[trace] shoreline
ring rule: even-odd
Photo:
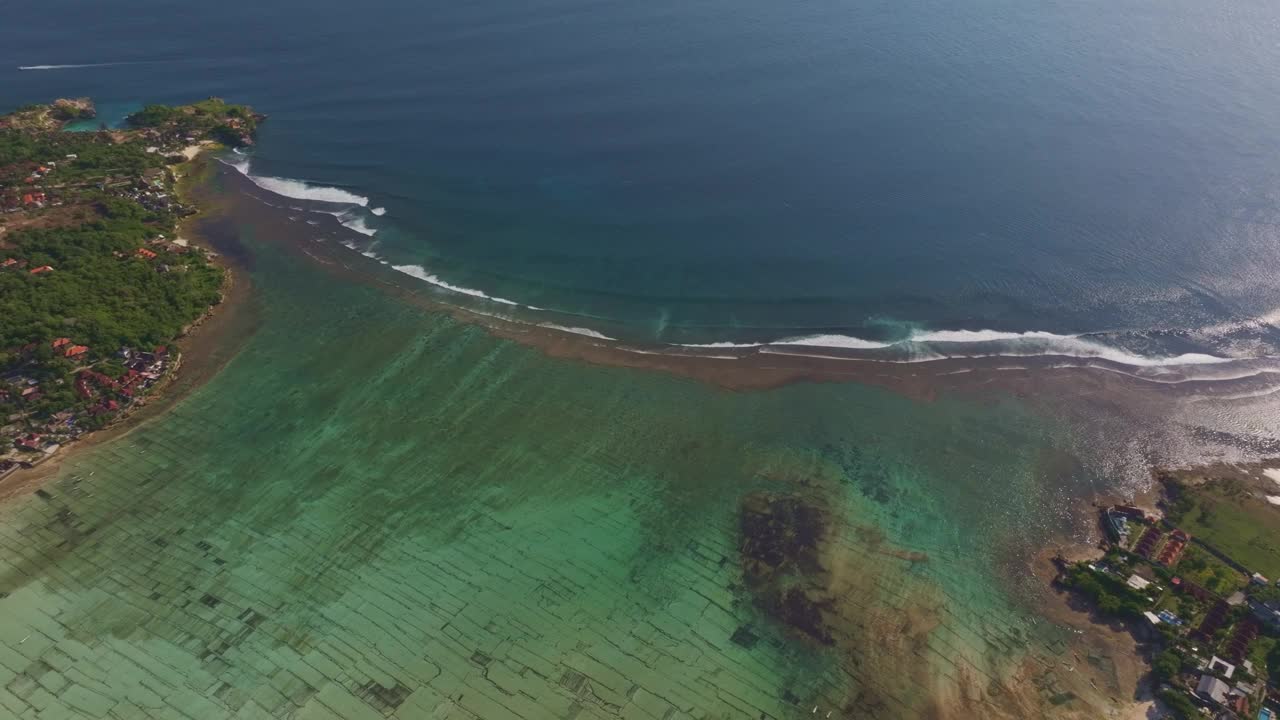
[[[134,430],[156,419],[213,378],[233,358],[248,335],[240,332],[242,324],[252,325],[251,310],[252,286],[244,269],[228,255],[220,253],[203,226],[217,220],[220,210],[199,204],[197,213],[181,220],[178,226],[178,235],[206,251],[210,260],[224,271],[220,302],[211,306],[172,341],[180,351],[179,363],[140,403],[106,427],[87,433],[63,446],[52,456],[34,466],[20,468],[0,481],[0,504],[36,490],[55,476],[67,460],[90,449],[126,436]],[[173,168],[178,190],[183,195],[195,194],[191,184],[201,182],[197,177],[208,169],[215,146],[204,142],[183,149],[189,159]]]

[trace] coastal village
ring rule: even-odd
[[[0,476],[41,463],[84,434],[111,424],[138,406],[173,374],[182,359],[171,343],[219,301],[223,273],[206,252],[177,237],[178,221],[196,211],[178,198],[176,169],[207,147],[248,145],[260,117],[247,108],[212,99],[184,107],[148,106],[128,119],[125,128],[69,131],[66,125],[94,118],[94,106],[86,98],[24,108],[0,118],[0,288],[16,304],[11,313],[0,307]]]
[[[1280,587],[1276,577],[1277,550],[1239,532],[1244,528],[1265,534],[1274,528],[1258,527],[1254,515],[1278,514],[1273,497],[1233,479],[1216,479],[1199,484],[1168,476],[1160,478],[1166,494],[1160,510],[1151,511],[1131,505],[1113,505],[1100,509],[1100,521],[1106,537],[1101,558],[1072,563],[1059,559],[1058,584],[1089,600],[1092,610],[1106,620],[1122,619],[1150,651],[1153,688],[1165,714],[1158,717],[1227,720],[1275,720],[1280,704]]]

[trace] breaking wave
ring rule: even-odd
[[[917,331],[902,339],[891,341],[880,341],[839,334],[827,334],[793,337],[768,342],[681,344],[675,347],[698,349],[757,349],[763,352],[780,352],[790,348],[824,348],[863,351],[896,350],[904,354],[900,362],[915,362],[938,359],[968,359],[1006,357],[1065,357],[1106,361],[1134,367],[1167,367],[1229,363],[1242,359],[1198,353],[1186,353],[1164,356],[1139,354],[1076,335],[1067,335],[1041,331],[1011,332],[988,330],[948,330],[944,331]]]
[[[363,207],[369,204],[368,198],[337,187],[310,184],[301,180],[268,176],[259,176],[251,173],[250,161],[246,158],[233,161],[224,161],[244,175],[260,188],[279,195],[295,199],[355,205]]]
[[[614,341],[615,339],[593,330],[587,328],[564,326],[552,323],[539,323],[539,327],[547,328],[598,339],[609,341]]]
[[[368,226],[363,217],[356,216],[342,221],[343,226],[361,234],[372,237],[379,231]]]
[[[836,352],[814,356],[835,359],[855,358],[898,363],[914,363],[948,359],[1021,358],[1069,358],[1091,362],[1107,362],[1163,377],[1173,376],[1165,368],[1218,365],[1248,360],[1277,359],[1269,355],[1249,353],[1250,357],[1192,352],[1162,354],[1136,351],[1105,340],[1109,333],[1063,334],[1045,331],[955,330],[914,329],[900,337],[875,339],[835,333],[801,335],[749,342],[723,341],[665,345],[668,349],[703,352],[717,350],[802,355],[808,350]],[[369,199],[341,188],[310,184],[300,180],[252,175],[249,158],[241,153],[226,162],[265,191],[291,198],[331,203],[348,207],[310,209],[335,216],[343,226],[368,238],[379,232],[367,222],[386,213],[383,207],[368,208]],[[419,264],[400,264],[373,253],[370,245],[362,250],[356,242],[342,241],[344,245],[397,271],[452,293],[507,306],[543,310],[473,288],[451,283]],[[1271,313],[1252,321],[1244,320],[1188,332],[1194,335],[1227,333],[1258,326],[1275,326],[1280,320],[1280,313]],[[594,329],[534,321],[538,326],[607,341],[617,340]],[[641,346],[656,343],[640,341]]]
[[[512,306],[519,306],[520,304],[504,298],[491,296],[479,290],[454,285],[447,282],[418,265],[390,265],[392,269],[452,292],[465,295],[484,299],[489,301]]]

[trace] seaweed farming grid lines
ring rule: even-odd
[[[450,540],[402,533],[403,524],[378,522],[397,503],[388,496],[373,515],[369,506],[341,523],[315,522],[368,487],[308,499],[260,492],[269,472],[233,492],[189,463],[192,443],[214,431],[235,431],[178,408],[159,431],[142,431],[98,450],[21,506],[12,522],[0,524],[5,612],[5,697],[19,717],[33,716],[39,703],[132,717],[164,716],[163,706],[199,708],[214,716],[236,713],[281,717],[296,710],[346,717],[416,717],[444,706],[474,717],[624,717],[640,707],[653,717],[712,716],[727,709],[780,718],[810,704],[839,714],[848,686],[874,688],[882,679],[873,672],[851,673],[836,663],[792,687],[770,687],[776,661],[731,640],[741,626],[770,636],[731,588],[737,581],[730,534],[706,536],[670,562],[690,590],[672,599],[640,586],[619,597],[614,549],[593,546],[599,537],[630,532],[615,499],[591,498],[558,522],[514,528],[510,514],[473,512],[467,532]],[[970,620],[950,612],[950,598],[920,660],[966,677],[991,676],[967,659],[975,645],[997,655],[1027,649],[1024,631],[993,615]],[[897,705],[869,709],[857,717],[898,717],[913,704],[886,686],[875,693]],[[861,606],[870,618],[878,598],[902,598],[900,588],[880,584]],[[251,504],[265,500],[271,504],[247,519],[218,508],[219,503]],[[1046,655],[1036,660],[1050,677],[1058,661]],[[257,453],[263,469],[273,466],[269,447]],[[880,563],[864,546],[846,549]],[[299,502],[313,504],[305,513],[287,506]],[[526,542],[510,543],[513,529]],[[289,520],[256,524],[263,517]]]

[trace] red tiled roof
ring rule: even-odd
[[[64,354],[65,357],[72,357],[80,355],[86,352],[89,348],[85,346],[77,345],[73,345],[66,350]]]
[[[52,348],[56,349],[71,343],[71,339],[64,337],[53,340],[51,344]]]
[[[30,270],[30,274],[39,274],[53,271],[53,267],[48,265],[44,265]]]

